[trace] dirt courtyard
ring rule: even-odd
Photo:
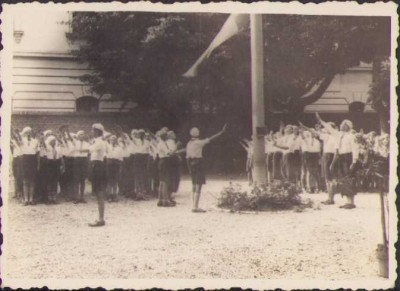
[[[75,204],[63,202],[57,205],[22,206],[14,200],[9,201],[9,217],[8,232],[4,239],[10,241],[7,256],[8,268],[3,269],[5,277],[40,279],[49,278],[66,279],[95,279],[176,278],[199,279],[205,278],[226,279],[280,279],[284,278],[299,279],[316,278],[341,279],[379,278],[378,263],[374,252],[381,239],[379,196],[375,194],[359,194],[356,198],[357,208],[352,210],[338,209],[344,201],[338,194],[336,205],[328,206],[321,205],[300,213],[287,211],[241,214],[224,212],[216,209],[216,197],[222,187],[228,185],[226,181],[210,180],[204,188],[201,205],[208,212],[203,214],[191,213],[190,181],[184,180],[176,198],[177,206],[173,208],[157,208],[155,200],[138,202],[122,198],[119,203],[106,203],[106,227],[89,229],[88,224],[97,218],[97,209],[94,198],[87,194],[89,204]],[[302,195],[311,199],[317,203],[326,199],[326,194]]]

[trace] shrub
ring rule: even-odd
[[[299,195],[299,191],[294,184],[285,182],[283,183],[255,185],[248,189],[243,189],[241,185],[230,182],[229,186],[224,188],[223,189],[218,200],[218,207],[231,210],[233,212],[248,210],[253,211],[280,210],[285,210],[292,209],[295,207],[304,206]]]

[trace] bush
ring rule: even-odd
[[[218,207],[228,209],[232,212],[242,211],[246,210],[255,211],[278,210],[287,210],[292,209],[295,207],[299,207],[304,206],[299,195],[299,192],[295,185],[291,183],[273,184],[265,185],[267,184],[253,186],[249,189],[243,190],[240,184],[234,184],[231,182],[228,187],[223,188],[223,189],[218,200]]]

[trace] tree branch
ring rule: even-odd
[[[303,107],[312,103],[318,100],[325,92],[327,88],[328,88],[335,76],[336,75],[332,73],[323,79],[318,88],[310,94],[297,99],[296,97],[294,104],[297,107]]]

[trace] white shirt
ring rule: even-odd
[[[320,153],[321,149],[321,145],[319,141],[315,138],[311,137],[312,138],[305,138],[301,140],[301,149],[303,152],[316,153]]]
[[[204,146],[210,142],[211,141],[207,138],[205,139],[191,138],[193,139],[189,141],[186,147],[186,158],[202,158],[202,151]]]
[[[149,143],[148,152],[153,159],[156,159],[158,154],[158,146],[159,140],[151,140]]]
[[[352,157],[353,163],[358,159],[359,153],[359,146],[356,141],[355,135],[349,132],[340,132],[339,135],[338,150],[339,154],[345,154],[352,153]]]
[[[135,144],[134,153],[143,154],[149,153],[148,152],[148,148],[149,144],[147,140],[136,139],[134,140]]]
[[[107,158],[112,159],[116,159],[122,161],[123,159],[124,152],[121,146],[120,145],[116,145],[114,146],[110,144],[108,144],[107,154]]]
[[[42,157],[47,157],[47,150],[46,148],[47,144],[48,143],[44,142],[44,147],[39,141],[39,156]]]
[[[123,158],[128,158],[130,154],[128,146],[125,143],[121,142],[120,141],[119,145],[121,148],[122,159]]]
[[[11,140],[12,146],[12,150],[13,148],[12,153],[13,157],[17,157],[22,156],[22,152],[21,148],[15,140]]]
[[[338,148],[338,141],[337,136],[325,133],[321,133],[319,136],[323,142],[323,152],[326,153],[330,153],[335,154]]]
[[[33,155],[38,153],[40,149],[39,148],[39,142],[37,139],[33,138],[32,138],[29,140],[25,137],[22,138],[21,153],[24,155]]]
[[[46,144],[45,153],[46,158],[49,160],[56,160],[61,158],[63,154],[63,151],[61,147],[57,145],[56,145],[53,147],[48,144]]]
[[[293,141],[293,136],[291,135],[285,135],[277,139],[277,145],[283,147],[288,147],[289,149],[284,149],[280,148],[279,150],[283,153],[285,154],[290,152],[290,149],[291,145]]]
[[[69,157],[74,157],[74,153],[75,149],[74,141],[68,140],[64,143],[64,156]]]
[[[163,158],[168,157],[171,153],[172,152],[169,148],[166,141],[160,140],[159,140],[157,144],[157,151],[159,158]]]
[[[138,149],[137,140],[135,137],[133,140],[130,140],[130,144],[128,146],[128,150],[130,155],[134,155],[134,154],[138,153]]]
[[[175,152],[177,149],[177,145],[176,141],[172,139],[168,139],[166,142],[168,147],[171,152]]]
[[[289,143],[289,152],[293,153],[294,151],[299,150],[300,150],[302,140],[300,136],[291,135],[291,139]]]
[[[74,142],[74,146],[72,154],[75,157],[87,157],[88,155],[88,153],[86,152],[79,152],[82,150],[89,150],[90,145],[88,142],[84,141],[77,140]]]
[[[268,153],[273,153],[278,150],[277,149],[274,145],[273,142],[274,141],[269,140],[265,140],[265,151],[266,155]]]
[[[90,156],[90,160],[93,161],[104,161],[107,151],[107,144],[103,139],[102,137],[98,137],[93,140],[93,144],[89,146]]]

